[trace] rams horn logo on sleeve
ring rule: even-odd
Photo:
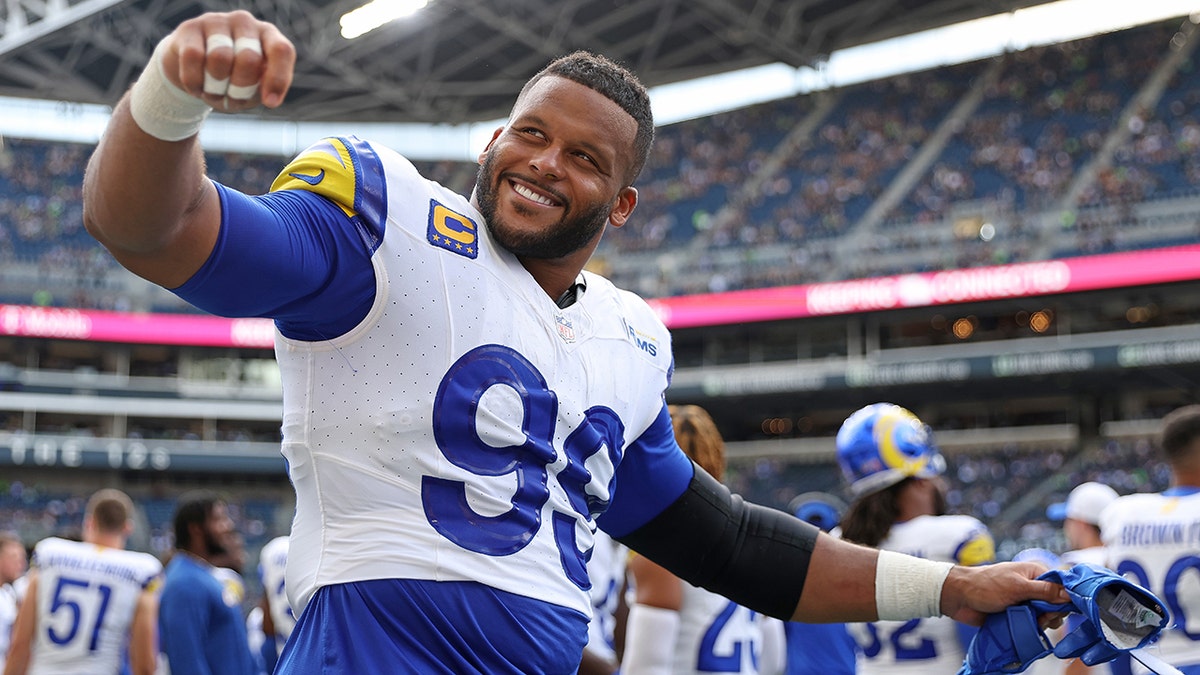
[[[431,199],[427,238],[430,243],[457,254],[473,259],[478,257],[478,226],[471,218],[453,211],[435,200]]]

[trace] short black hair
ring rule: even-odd
[[[629,184],[640,174],[648,158],[654,137],[655,129],[648,92],[637,77],[628,69],[604,56],[581,50],[557,58],[528,80],[517,97],[519,101],[534,84],[547,76],[561,77],[585,86],[605,96],[633,117],[637,125],[634,149],[634,163],[628,178]]]
[[[206,523],[216,504],[224,504],[225,500],[215,493],[205,490],[196,490],[183,495],[180,499],[174,515],[173,524],[175,536],[175,548],[180,549],[189,549],[192,544],[189,528],[190,524],[197,524],[202,526]]]
[[[1160,440],[1161,447],[1170,462],[1175,462],[1186,457],[1193,451],[1193,446],[1200,437],[1200,405],[1194,404],[1176,409],[1164,417]]]

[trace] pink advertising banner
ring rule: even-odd
[[[755,322],[1065,293],[1200,279],[1200,244],[1039,262],[862,279],[837,282],[657,299],[649,301],[670,329]],[[0,335],[150,344],[266,348],[274,347],[274,325],[268,319],[230,319],[204,315],[146,314],[0,304]]]
[[[660,299],[649,301],[670,328],[697,327],[950,304],[1154,284],[1200,279],[1200,245],[1185,246],[1008,265],[901,275],[836,282]]]
[[[129,313],[62,308],[0,305],[0,335],[5,335],[147,344],[271,348],[275,342],[273,321],[265,319],[232,319],[203,315]]]

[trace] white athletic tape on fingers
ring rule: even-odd
[[[129,109],[135,123],[147,134],[165,141],[178,141],[196,135],[211,110],[210,106],[202,100],[189,94],[171,82],[166,76],[163,63],[165,38],[156,47],[145,69],[131,89]]]
[[[248,50],[261,55],[263,52],[261,42],[258,38],[239,37],[232,44],[235,54]]]
[[[206,42],[206,54],[210,53],[219,48],[234,48],[235,43],[232,37],[226,34],[212,34],[207,37]]]
[[[252,99],[256,94],[258,90],[258,83],[245,86],[230,84],[226,92],[226,96],[231,99],[242,101],[246,101]]]
[[[925,617],[935,617],[941,614],[940,608],[942,587],[952,567],[951,563],[927,560],[891,551],[881,550],[878,555],[876,566],[875,589],[877,614],[880,620],[906,620]]]
[[[205,94],[216,96],[225,96],[229,87],[229,77],[217,79],[205,71],[203,90]]]

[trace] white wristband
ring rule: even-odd
[[[202,100],[189,94],[172,83],[165,74],[162,55],[165,41],[160,41],[146,67],[131,89],[130,112],[136,124],[148,134],[165,141],[179,141],[197,134],[212,108]]]
[[[880,550],[876,565],[875,588],[877,613],[880,620],[907,620],[915,618],[940,616],[941,593],[944,582],[953,566],[952,563],[927,560],[891,551]]]
[[[627,619],[625,635],[625,649],[622,657],[621,671],[641,675],[671,675],[680,621],[679,613],[675,611],[636,603],[630,607]]]

